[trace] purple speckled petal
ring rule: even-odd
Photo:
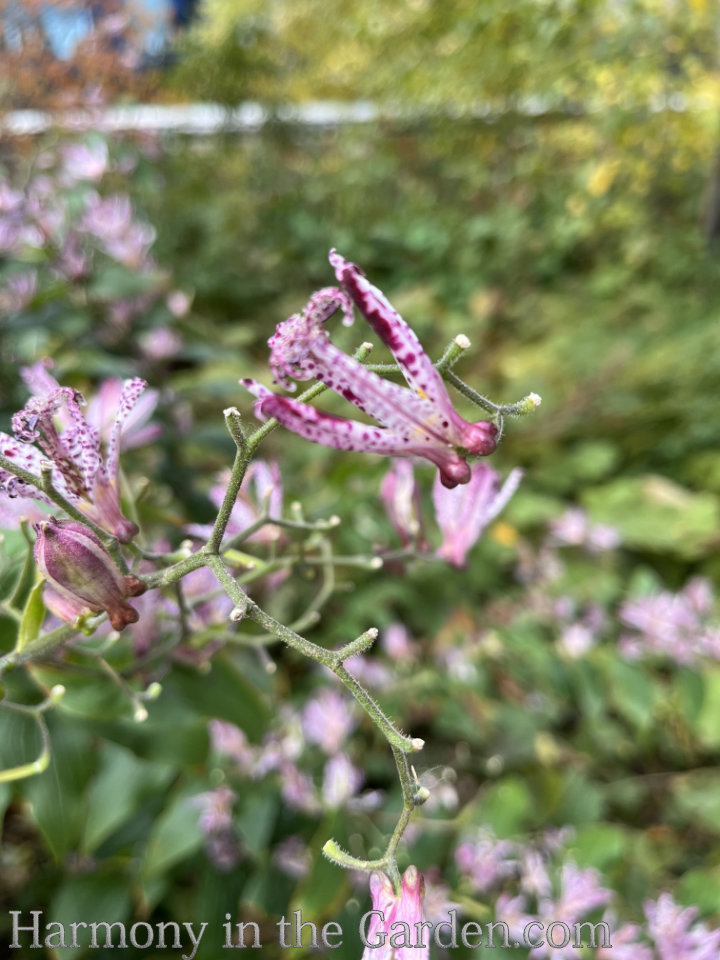
[[[58,470],[53,473],[60,472],[67,487],[75,497],[81,498],[87,495],[87,487],[80,465],[75,461],[73,452],[60,436],[55,423],[55,412],[63,406],[71,417],[81,395],[71,388],[62,388],[41,397],[32,397],[23,409],[12,416],[13,431],[18,440],[24,443],[35,443]]]
[[[416,335],[388,301],[380,290],[369,283],[357,266],[347,261],[335,251],[331,249],[329,258],[338,278],[375,331],[392,352],[407,382],[414,394],[432,410],[432,414],[423,418],[428,427],[432,426],[446,441],[478,455],[488,455],[496,449],[497,427],[489,422],[468,423],[455,411],[442,378],[423,349]]]
[[[35,447],[28,443],[24,443],[0,431],[0,453],[7,458],[37,477],[40,477],[41,463],[44,458],[43,454]],[[38,489],[25,483],[7,470],[0,469],[0,494],[10,499],[21,498],[27,498],[49,503],[49,499]],[[57,489],[69,498],[74,499],[65,488],[64,482],[58,471],[53,470],[53,480]]]
[[[98,471],[102,469],[102,460],[100,454],[100,441],[98,431],[88,423],[80,406],[80,402],[85,403],[80,393],[73,391],[71,396],[66,397],[65,407],[71,419],[71,426],[62,432],[61,441],[67,450],[70,459],[81,471],[85,488],[88,493],[92,490]]]
[[[276,395],[255,381],[242,379],[241,382],[258,400],[254,406],[256,416],[260,419],[274,417],[287,428],[309,440],[332,448],[394,456],[420,456],[434,463],[440,469],[443,485],[450,487],[467,482],[470,476],[470,469],[466,462],[446,444],[439,441],[428,432],[418,429],[416,437],[401,435],[394,431],[335,416],[289,398]]]
[[[276,371],[282,370],[302,379],[317,378],[369,416],[400,436],[421,444],[429,436],[430,442],[444,446],[461,444],[470,425],[454,414],[450,420],[428,399],[424,399],[410,392],[403,386],[381,377],[333,345],[324,329],[313,327],[310,335],[308,322],[304,315],[297,315],[279,326],[276,334],[270,341],[273,353],[271,363]]]
[[[444,413],[456,415],[442,378],[427,355],[414,332],[392,306],[381,291],[370,283],[355,264],[350,263],[334,250],[330,250],[329,259],[338,280],[347,290],[353,300],[378,335],[392,352],[409,386],[421,397],[426,397]]]
[[[107,476],[112,480],[116,479],[118,471],[118,459],[120,444],[120,438],[127,419],[147,385],[146,381],[139,378],[134,378],[125,381],[118,401],[117,412],[111,428],[107,446],[106,465]]]
[[[470,481],[462,487],[449,491],[437,480],[433,488],[433,498],[436,520],[443,535],[443,541],[436,554],[459,568],[465,566],[467,555],[479,538],[487,523],[487,512],[490,504],[496,496],[499,484],[499,476],[495,471],[484,463],[478,462],[472,465]]]

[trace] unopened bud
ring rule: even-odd
[[[134,710],[133,718],[136,723],[141,723],[145,722],[148,718],[148,712],[146,708],[140,703]]]
[[[420,787],[416,792],[413,799],[415,805],[418,806],[422,805],[429,799],[430,795],[430,791],[425,787]]]
[[[33,526],[37,535],[34,552],[39,569],[57,596],[66,601],[55,608],[65,620],[72,622],[84,614],[106,612],[114,630],[120,631],[127,625],[138,620],[138,612],[126,602],[126,598],[143,594],[146,589],[146,584],[133,575],[123,576],[100,539],[87,527],[75,521],[49,519]]]
[[[517,405],[517,415],[525,415],[531,413],[541,405],[542,399],[540,395],[534,392],[522,399]]]

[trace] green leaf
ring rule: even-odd
[[[709,772],[700,771],[677,777],[673,783],[673,805],[684,821],[694,826],[700,824],[716,833],[720,833],[720,776]]]
[[[296,890],[285,918],[293,920],[292,912],[300,909],[303,920],[317,921],[332,916],[338,911],[347,898],[348,873],[319,853],[322,846],[329,838],[334,837],[342,846],[346,846],[346,832],[339,817],[334,812],[326,817],[317,832],[310,846],[313,851],[313,861],[311,871],[303,880]]]
[[[621,858],[626,849],[628,840],[626,828],[613,824],[599,822],[586,824],[578,827],[570,844],[570,848],[577,863],[583,867],[591,866],[601,870],[605,869]]]
[[[60,923],[64,927],[66,947],[58,947],[55,952],[59,960],[74,960],[86,954],[91,941],[93,931],[89,928],[77,927],[77,948],[69,946],[72,941],[72,929],[69,925],[74,922],[83,922],[88,924],[104,922],[108,924],[125,921],[130,914],[131,898],[127,877],[113,868],[106,871],[95,871],[90,875],[67,876],[57,891],[46,917],[42,917],[43,923]],[[101,956],[109,953],[104,948],[106,941],[106,927],[97,927],[97,944],[102,947]],[[114,949],[121,948],[120,927],[110,928],[110,937]],[[126,936],[126,947],[131,946]]]
[[[29,593],[21,618],[18,636],[17,651],[22,650],[38,637],[45,615],[45,608],[42,598],[44,580],[40,579]]]
[[[85,668],[75,664],[64,663],[60,665],[50,664],[41,666],[37,664],[30,665],[29,670],[34,679],[47,690],[58,684],[65,686],[65,693],[58,706],[63,712],[87,719],[108,719],[132,715],[132,704],[126,693],[109,677],[95,668]]]
[[[532,818],[536,804],[529,787],[523,779],[510,776],[500,782],[489,785],[485,790],[473,818],[474,822],[487,826],[499,837],[513,836],[525,829]]]
[[[245,795],[241,810],[235,821],[236,827],[242,836],[243,846],[258,858],[267,848],[271,837],[278,812],[279,798],[274,790],[260,786],[253,792],[248,791]]]
[[[687,559],[693,559],[708,553],[713,547],[713,533],[720,525],[720,505],[717,497],[709,493],[693,493],[664,477],[649,475],[643,477],[623,478],[585,492],[582,498],[594,521],[609,524],[617,529],[628,546],[673,553]]]
[[[168,696],[175,694],[185,701],[187,709],[208,719],[217,718],[235,724],[243,730],[251,741],[258,742],[267,728],[269,713],[266,703],[257,690],[231,661],[227,655],[220,654],[213,658],[211,672],[203,674],[179,666],[163,683]]]
[[[22,568],[13,589],[12,596],[9,601],[9,606],[15,609],[19,609],[26,604],[29,595],[38,574],[37,567],[35,560],[33,546],[31,543],[27,543],[25,556]]]
[[[93,781],[88,792],[87,811],[84,827],[82,846],[84,852],[89,853],[93,851],[138,809],[146,792],[160,790],[167,784],[173,773],[172,767],[154,765],[141,761],[129,751],[113,744],[105,744],[102,751],[101,770]]]
[[[720,867],[689,870],[681,877],[677,890],[677,898],[679,902],[697,906],[702,913],[714,913],[720,900]]]
[[[31,806],[32,814],[50,849],[58,859],[78,847],[83,833],[86,810],[88,784],[93,774],[96,763],[92,733],[86,726],[78,724],[59,713],[54,713],[49,719],[51,742],[51,762],[49,768],[40,775],[21,782],[18,787]]]
[[[711,749],[717,749],[720,745],[720,666],[708,665],[703,672],[702,681],[704,690],[702,698],[702,705],[697,720],[695,728],[697,735],[704,746]]]
[[[628,663],[612,655],[607,663],[610,698],[618,711],[631,725],[641,730],[647,730],[652,723],[655,700],[655,691],[652,683],[648,678],[640,665]]]
[[[199,849],[203,843],[203,837],[199,828],[200,807],[193,800],[203,790],[198,783],[184,787],[179,791],[161,816],[157,820],[149,838],[142,865],[141,871],[144,882],[149,878],[168,870],[178,862],[188,857]]]

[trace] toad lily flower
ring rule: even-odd
[[[516,468],[511,471],[504,483],[500,487],[500,475],[485,463],[479,462],[472,465],[471,478],[468,484],[460,490],[448,490],[436,482],[433,489],[433,499],[437,522],[444,538],[436,554],[458,568],[465,567],[468,554],[480,537],[483,531],[501,512],[515,493],[522,478],[522,471]]]
[[[269,342],[271,349],[270,365],[276,381],[294,390],[287,377],[297,380],[319,379],[383,426],[340,418],[284,396],[277,395],[253,380],[240,381],[257,399],[254,410],[259,418],[274,417],[283,425],[307,439],[333,448],[405,457],[417,456],[432,461],[439,469],[442,483],[449,489],[469,481],[471,474],[467,455],[488,455],[496,449],[497,428],[490,422],[467,423],[454,409],[443,380],[412,331],[377,288],[370,284],[357,266],[348,262],[333,250],[329,258],[341,287],[324,288],[314,294],[303,311],[280,324]],[[347,326],[353,322],[353,303],[358,307],[376,333],[390,349],[410,389],[380,377],[334,346],[323,324],[339,309]]]
[[[120,439],[126,420],[146,386],[145,381],[135,378],[126,381],[118,398],[115,419],[109,431],[103,459],[99,432],[86,419],[81,409],[83,396],[73,388],[61,387],[32,397],[23,409],[14,415],[12,421],[14,437],[0,432],[0,454],[39,478],[48,461],[51,466],[51,480],[55,489],[89,519],[125,544],[139,532],[136,525],[121,513],[118,485]],[[49,498],[41,491],[13,475],[10,471],[0,468],[0,493],[10,498],[25,497],[49,503]]]
[[[409,866],[403,875],[400,896],[396,895],[390,878],[383,872],[373,872],[370,877],[370,889],[373,907],[365,933],[361,927],[364,950],[361,960],[429,960],[429,937],[424,927],[423,904],[425,888],[423,875],[413,866]]]

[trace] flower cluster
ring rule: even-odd
[[[104,293],[100,298],[113,324],[101,330],[104,337],[116,338],[132,320],[156,301],[167,281],[161,280],[150,250],[156,238],[154,228],[135,211],[128,195],[122,192],[103,195],[101,185],[106,174],[129,174],[136,165],[136,157],[127,150],[113,162],[106,141],[96,138],[66,143],[55,151],[45,151],[36,158],[34,171],[20,183],[0,174],[0,254],[4,262],[1,267],[0,310],[12,316],[32,309],[35,301],[42,293],[51,292],[51,303],[58,303],[61,293],[76,302],[78,286],[85,285],[85,300],[91,301],[94,295],[89,281],[108,264],[119,264],[135,275],[127,285],[127,293],[108,298]],[[145,277],[145,283],[138,284],[137,276]]]
[[[137,409],[138,402],[147,385],[144,380],[134,378],[110,389],[118,391],[114,416],[110,423],[102,405],[96,406],[96,424],[83,414],[84,398],[77,390],[59,385],[48,373],[43,364],[28,370],[28,378],[39,390],[12,419],[14,437],[0,432],[0,452],[7,461],[32,474],[38,481],[37,487],[0,466],[0,497],[9,499],[24,498],[50,503],[51,499],[43,489],[43,473],[49,470],[49,480],[55,490],[87,518],[123,543],[129,542],[137,533],[137,525],[122,514],[119,486],[119,456],[122,436],[128,427],[140,427],[154,406],[154,394],[150,395],[143,409]],[[145,433],[144,440],[153,435]]]
[[[240,381],[258,399],[254,409],[259,418],[276,417],[283,425],[311,441],[339,449],[406,457],[422,457],[437,465],[442,483],[449,488],[471,481],[468,455],[490,455],[496,448],[498,428],[491,422],[468,423],[455,411],[442,378],[420,344],[415,334],[376,287],[369,283],[357,266],[348,262],[333,250],[329,257],[340,286],[324,288],[314,294],[303,311],[280,324],[269,342],[271,350],[270,364],[277,382],[294,388],[287,378],[298,380],[319,379],[366,414],[379,422],[381,427],[333,416],[310,406],[272,392],[252,379]],[[346,324],[352,324],[354,303],[393,355],[410,389],[405,388],[374,373],[333,345],[324,324],[339,309]]]
[[[662,591],[628,600],[621,605],[619,612],[620,621],[630,632],[624,633],[619,642],[620,653],[628,659],[634,660],[649,656],[666,658],[684,666],[694,666],[702,656],[720,660],[720,626],[715,615],[716,604],[712,586],[708,580],[694,577],[677,593]]]

